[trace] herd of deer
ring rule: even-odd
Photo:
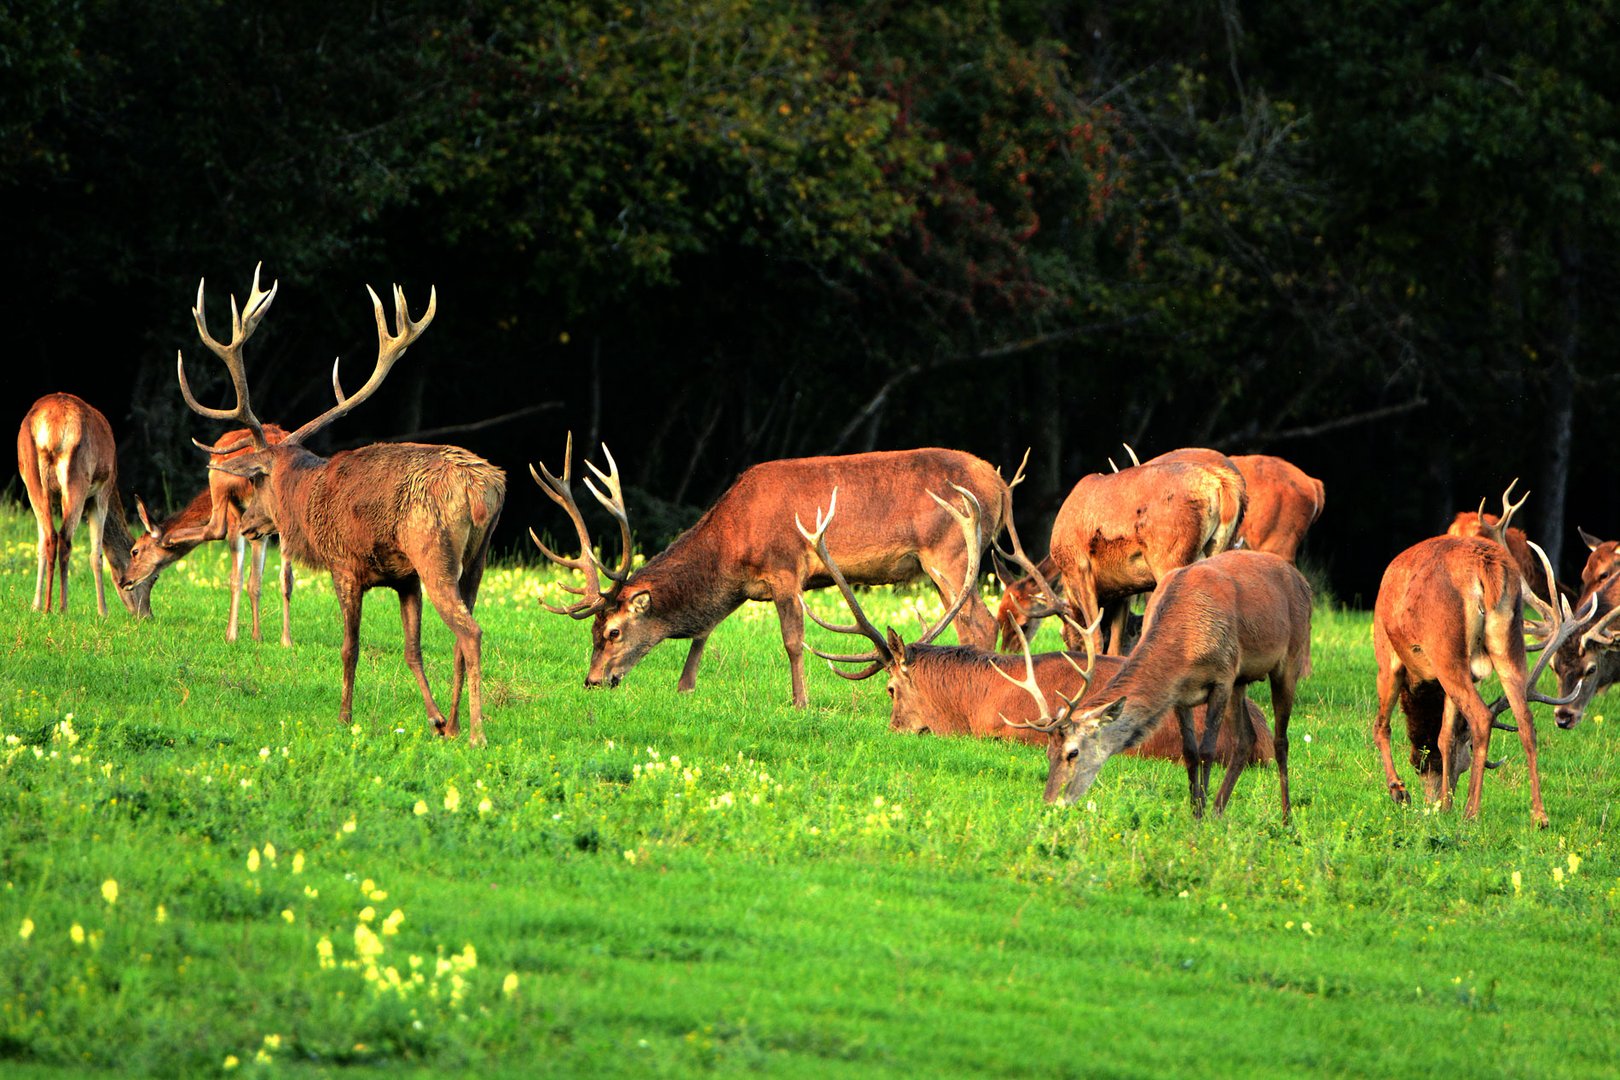
[[[631,531],[616,463],[604,445],[605,470],[588,461],[584,485],[619,526],[618,566],[601,561],[573,492],[571,436],[559,475],[541,465],[530,474],[573,523],[581,553],[567,558],[530,535],[548,559],[582,574],[576,602],[549,610],[592,623],[588,686],[614,686],[663,639],[691,641],[678,689],[692,691],[709,634],[746,600],[775,604],[797,707],[806,705],[805,620],[867,641],[869,652],[814,652],[849,680],[886,674],[894,731],[1008,738],[1045,744],[1049,761],[1046,801],[1074,804],[1118,752],[1183,760],[1194,816],[1203,815],[1213,763],[1226,766],[1213,811],[1222,813],[1246,765],[1275,761],[1284,820],[1289,816],[1288,723],[1299,680],[1310,673],[1311,588],[1292,560],[1324,504],[1323,485],[1283,459],[1186,448],[1079,480],[1056,515],[1047,558],[1031,560],[1013,527],[1012,492],[1021,481],[962,451],[922,449],[764,462],[747,469],[691,529],[633,571]],[[208,454],[208,485],[179,513],[157,522],[136,499],[144,536],[132,538],[121,506],[113,432],[102,414],[73,394],[47,394],[26,414],[18,436],[18,465],[39,525],[35,610],[66,606],[71,537],[88,512],[98,608],[104,616],[103,553],[131,614],[147,617],[157,573],[205,541],[226,539],[235,547],[227,640],[236,640],[244,564],[255,641],[267,537],[281,537],[282,645],[290,645],[291,558],[330,573],[343,616],[341,721],[350,723],[363,592],[384,585],[399,595],[406,659],[437,732],[458,736],[461,692],[468,689],[469,741],[482,745],[481,629],[473,613],[490,542],[506,496],[503,470],[457,446],[381,442],[321,458],[304,443],[370,397],[436,314],[436,292],[418,321],[395,286],[393,329],[369,286],[378,337],[377,363],[363,387],[347,395],[333,366],[334,406],[290,433],[254,416],[241,351],[277,295],[260,287],[258,269],[245,307],[232,300],[232,336],[223,345],[208,332],[202,283],[192,312],[202,343],[224,363],[237,399],[231,409],[206,408],[191,393],[182,356],[176,365],[182,398],[200,416],[243,426],[200,448]],[[1407,719],[1412,761],[1430,801],[1449,807],[1461,772],[1472,769],[1465,815],[1477,815],[1492,728],[1517,730],[1526,754],[1534,820],[1545,825],[1529,701],[1553,703],[1560,728],[1573,728],[1597,690],[1620,677],[1620,544],[1581,534],[1591,551],[1579,590],[1559,586],[1545,554],[1512,525],[1511,484],[1500,515],[1460,513],[1446,535],[1423,540],[1393,559],[1384,576],[1372,621],[1379,704],[1373,733],[1394,799],[1409,801],[1392,759],[1389,721],[1397,698]],[[927,576],[945,611],[912,642],[868,619],[853,586],[904,582]],[[435,703],[421,661],[422,592],[456,637],[449,718]],[[803,603],[805,590],[836,586],[854,622],[826,623]],[[1033,654],[1028,643],[1038,619],[1060,618],[1065,651]],[[1005,591],[994,616],[979,595],[981,562],[988,548]],[[1272,726],[1245,693],[1259,679],[1271,686]],[[1488,707],[1474,684],[1494,671],[1503,698]],[[1556,698],[1533,690],[1549,662],[1560,677]],[[1151,592],[1133,647],[1129,601]],[[932,644],[954,622],[959,646]],[[1543,651],[1527,671],[1526,649]],[[1525,624],[1526,602],[1542,617]]]

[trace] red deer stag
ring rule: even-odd
[[[1215,450],[1203,448],[1181,448],[1152,458],[1146,464],[1150,466],[1171,463],[1194,466],[1206,470],[1205,480],[1213,483],[1218,519],[1208,549],[1212,552],[1225,550],[1234,543],[1246,518],[1247,495],[1244,476],[1229,458]],[[1035,579],[1029,575],[1014,581],[997,567],[1005,588],[997,612],[1000,649],[1013,652],[1015,645],[1014,622],[1024,637],[1032,637],[1041,619],[1061,611],[1061,597],[1057,602],[1037,595]],[[1120,651],[1125,641],[1125,628],[1130,618],[1126,604],[1128,595],[1107,606],[1110,611],[1110,652]],[[1063,575],[1051,554],[1039,564],[1044,577],[1053,585],[1062,585]],[[1125,444],[1132,468],[1142,466],[1130,444]],[[1112,474],[1120,473],[1118,465],[1110,458]]]
[[[252,294],[239,314],[233,297],[233,337],[227,345],[215,341],[206,328],[201,283],[193,313],[202,341],[228,368],[237,399],[233,409],[208,409],[194,399],[179,361],[179,383],[188,407],[207,418],[240,422],[250,430],[255,450],[210,467],[252,482],[252,495],[241,513],[240,532],[250,540],[279,532],[284,551],[307,566],[329,570],[343,615],[341,722],[350,723],[363,593],[378,585],[394,589],[399,596],[407,664],[415,677],[434,728],[448,738],[459,734],[459,704],[464,681],[469,690],[470,742],[482,746],[481,628],[472,614],[491,538],[504,501],[505,475],[499,468],[461,448],[441,445],[376,443],[322,458],[303,446],[307,439],[372,396],[396,363],[436,314],[436,290],[421,320],[411,321],[402,289],[394,286],[395,332],[390,332],[380,299],[369,287],[378,335],[378,355],[373,373],[354,395],[343,394],[334,363],[333,386],[337,404],[272,446],[253,412],[240,350],[274,299],[276,287],[261,292],[256,268]],[[447,721],[434,701],[421,663],[420,628],[423,590],[455,637],[451,710]],[[174,543],[225,536],[228,500],[216,502],[208,525],[173,536]],[[227,448],[202,446],[212,454]]]
[[[1423,779],[1427,799],[1450,809],[1460,770],[1454,760],[1461,755],[1472,772],[1464,815],[1471,819],[1478,814],[1488,750],[1494,717],[1510,705],[1525,752],[1530,781],[1532,817],[1540,827],[1549,823],[1541,798],[1535,732],[1528,702],[1567,704],[1534,691],[1535,682],[1565,639],[1591,619],[1590,609],[1575,617],[1562,597],[1549,606],[1522,589],[1520,571],[1501,538],[1519,504],[1510,504],[1504,492],[1504,510],[1490,538],[1436,537],[1424,540],[1396,556],[1384,573],[1375,606],[1372,634],[1378,669],[1378,710],[1373,729],[1392,799],[1404,804],[1410,797],[1394,768],[1390,736],[1391,713],[1398,698],[1407,719],[1411,763]],[[1474,682],[1495,671],[1505,694],[1494,706],[1485,705]],[[1526,629],[1538,636],[1543,653],[1533,672],[1526,673]],[[1548,621],[1533,629],[1524,627],[1521,607],[1526,599],[1543,611]],[[1543,566],[1550,594],[1556,594],[1551,567],[1542,551],[1531,544]]]
[[[1241,477],[1235,469],[1222,469],[1196,460],[1155,460],[1112,474],[1092,474],[1080,479],[1060,509],[1052,527],[1051,556],[1063,580],[1067,607],[1077,613],[1077,621],[1090,626],[1106,606],[1113,605],[1107,653],[1119,653],[1123,640],[1127,598],[1154,588],[1168,572],[1220,552],[1229,546],[1242,514],[1243,494]],[[1065,641],[1072,650],[1080,646],[1074,623],[1065,624]]]
[[[177,543],[175,535],[191,535],[210,520],[216,502],[227,504],[225,538],[233,553],[230,581],[230,602],[226,641],[237,641],[240,599],[244,583],[244,565],[249,547],[252,553],[245,582],[251,609],[251,639],[261,640],[260,597],[268,541],[263,536],[248,543],[240,532],[241,509],[252,497],[252,484],[215,468],[209,473],[209,486],[198,493],[185,507],[160,522],[154,522],[138,496],[135,508],[147,532],[134,541],[130,563],[120,584],[126,590],[138,587],[200,545],[200,538]],[[252,452],[251,432],[244,429],[227,434],[217,445],[225,452],[210,457],[210,465],[217,467],[232,457]],[[290,630],[291,562],[285,555],[281,558],[280,587],[282,602],[282,646],[292,645]],[[273,445],[285,439],[286,432],[277,425],[266,423],[261,426],[267,442]]]
[[[68,575],[72,538],[87,511],[90,519],[90,553],[99,615],[107,616],[102,558],[113,566],[116,584],[129,564],[132,544],[117,484],[117,453],[112,429],[103,414],[75,395],[55,392],[37,400],[23,419],[17,438],[18,466],[38,527],[36,589],[32,609],[49,611],[56,582],[60,580],[59,609],[65,613],[68,601]],[[129,611],[138,618],[151,616],[149,585],[131,591],[115,590]],[[53,498],[60,504],[61,528],[54,524]]]
[[[870,621],[825,545],[825,532],[836,508],[836,490],[825,517],[818,508],[814,533],[795,518],[800,531],[827,568],[856,622],[847,626],[825,622],[806,606],[808,616],[827,630],[865,636],[875,650],[861,655],[836,656],[812,649],[826,660],[866,665],[852,674],[833,665],[833,671],[854,681],[884,671],[891,703],[891,731],[914,734],[961,735],[1045,744],[1048,736],[1027,726],[1036,718],[1022,685],[1011,677],[1017,660],[973,646],[935,646],[930,643],[950,620],[950,610],[914,642],[906,643],[891,628],[886,636]],[[1079,696],[1090,683],[1111,677],[1124,662],[1116,657],[1090,655],[1084,668],[1072,653],[1056,652],[1028,656],[1025,640],[1026,677],[1071,698]],[[1179,730],[1168,715],[1147,739],[1127,752],[1136,756],[1180,760],[1182,749]],[[1252,702],[1248,707],[1256,738],[1253,762],[1271,761],[1271,734]],[[1230,732],[1222,731],[1215,754],[1227,764],[1236,746]],[[976,529],[976,524],[942,501],[941,505],[967,530]],[[1205,720],[1202,708],[1194,714],[1201,734]],[[977,504],[963,495],[964,503],[977,516]],[[956,602],[967,592],[968,576]]]
[[[1325,505],[1324,484],[1282,458],[1266,455],[1239,455],[1230,459],[1243,476],[1247,495],[1247,507],[1236,537],[1247,549],[1270,552],[1293,562],[1308,529],[1319,517]]]
[[[972,558],[1011,520],[1011,487],[989,463],[963,452],[936,448],[772,461],[749,467],[696,524],[632,574],[629,526],[616,465],[604,445],[609,471],[585,463],[607,489],[605,493],[587,476],[585,484],[619,524],[623,554],[617,570],[599,564],[571,487],[572,439],[569,435],[561,477],[541,467],[530,472],[543,490],[569,514],[582,548],[579,558],[566,558],[548,549],[531,530],[531,536],[549,560],[585,573],[579,602],[547,609],[577,619],[594,618],[587,686],[614,686],[657,644],[668,638],[692,640],[677,689],[692,691],[705,644],[715,627],[746,600],[774,602],[790,664],[794,706],[806,706],[801,592],[833,584],[824,567],[803,546],[782,517],[811,510],[813,493],[838,486],[845,494],[850,520],[834,530],[829,542],[851,580],[863,584],[902,583],[925,573],[945,598],[970,557],[956,531],[940,520],[932,502],[918,493],[959,483],[989,508]],[[989,648],[994,641],[994,623],[976,588],[968,592],[956,620],[958,640]],[[612,583],[604,593],[597,575],[599,569]]]
[[[1578,608],[1596,599],[1592,625],[1578,636],[1565,639],[1553,655],[1552,665],[1559,679],[1558,697],[1565,702],[1555,709],[1555,721],[1561,729],[1572,729],[1583,719],[1585,710],[1597,693],[1620,680],[1620,579],[1610,576],[1600,581],[1598,587],[1582,595]]]
[[[1504,530],[1497,515],[1484,512],[1484,500],[1477,511],[1457,513],[1444,534],[1455,537],[1473,537],[1499,541],[1506,547],[1520,573],[1522,584],[1528,587],[1543,602],[1550,600],[1537,558],[1532,552],[1526,533],[1522,529],[1510,525]],[[1575,591],[1559,583],[1555,583],[1556,593],[1572,600],[1576,597]],[[1529,496],[1527,491],[1517,502],[1508,507],[1507,517],[1522,506]],[[1517,480],[1503,494],[1504,506],[1508,506],[1509,494]]]
[[[1071,805],[1084,795],[1107,759],[1143,741],[1170,711],[1177,716],[1194,817],[1202,817],[1220,727],[1232,728],[1236,740],[1213,810],[1221,814],[1250,755],[1257,729],[1239,718],[1248,683],[1269,679],[1274,715],[1273,742],[1284,822],[1290,815],[1287,730],[1298,680],[1310,671],[1311,588],[1291,562],[1265,552],[1226,551],[1166,573],[1149,602],[1141,640],[1108,681],[1078,701],[1065,697],[1054,711],[1032,678],[1024,686],[1039,707],[1034,728],[1048,735],[1049,772],[1045,800]],[[1208,723],[1200,736],[1191,709],[1201,704],[1224,723]]]

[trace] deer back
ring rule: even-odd
[[[1274,553],[1293,561],[1306,532],[1321,514],[1325,504],[1325,489],[1321,481],[1309,476],[1290,462],[1271,455],[1241,455],[1231,459],[1244,478],[1248,499],[1247,510],[1239,534],[1248,549]]]
[[[1475,680],[1493,670],[1486,646],[1487,635],[1502,635],[1511,651],[1516,643],[1521,668],[1523,659],[1523,638],[1509,626],[1509,620],[1519,620],[1521,603],[1520,571],[1509,552],[1501,545],[1486,539],[1443,536],[1423,540],[1394,557],[1383,575],[1374,611],[1375,631],[1384,635],[1400,661],[1418,681],[1434,681],[1437,663],[1465,662]]]

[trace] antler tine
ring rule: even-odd
[[[597,500],[616,520],[620,528],[622,553],[620,567],[616,570],[598,564],[603,574],[617,585],[623,585],[628,579],[633,558],[631,532],[624,500],[618,467],[607,445],[603,442],[602,449],[610,470],[606,474],[592,462],[585,460],[584,464],[609,489],[606,496],[589,477],[584,479],[585,485]]]
[[[1021,627],[1015,621],[1013,625],[1023,654],[1025,674],[1022,679],[1015,678],[1002,669],[993,659],[989,666],[999,675],[1010,683],[1026,691],[1035,701],[1039,710],[1039,718],[1035,721],[1029,722],[1009,720],[1004,714],[997,714],[1003,723],[1010,727],[1021,728],[1049,733],[1055,729],[1061,721],[1059,717],[1054,717],[1044,694],[1035,677],[1033,658],[1028,640]]]
[[[369,283],[365,289],[371,298],[378,337],[378,353],[373,372],[364,384],[353,395],[344,395],[339,380],[339,361],[334,362],[332,382],[337,404],[300,427],[285,439],[288,444],[300,444],[335,420],[345,415],[375,394],[395,364],[431,323],[436,314],[436,285],[430,289],[430,301],[424,314],[420,320],[411,320],[403,290],[397,283],[393,287],[396,330],[390,331],[381,300]]]
[[[1042,609],[1031,609],[1024,613],[1036,617],[1044,617],[1049,615],[1066,613],[1067,605],[1054,588],[1024,551],[1014,524],[1010,513],[1004,526],[1012,548],[1011,552],[1002,548],[994,537],[990,542],[995,554],[1019,566],[1037,585],[1038,595],[1045,597],[1047,606]]]
[[[1503,510],[1499,517],[1498,528],[1505,539],[1511,518],[1525,503],[1531,493],[1527,490],[1516,503],[1510,501],[1511,494],[1518,481],[1518,477],[1513,479],[1504,491],[1502,496]],[[1483,525],[1483,516],[1480,521]],[[1481,505],[1483,511],[1483,500]]]
[[[1130,458],[1133,466],[1139,466],[1141,463],[1134,449],[1127,443],[1121,442],[1123,446]]]
[[[874,653],[858,655],[837,655],[825,654],[812,648],[812,652],[826,660],[868,665],[860,673],[852,673],[833,668],[841,675],[854,680],[868,678],[894,661],[895,657],[885,637],[871,622],[855,597],[853,590],[826,546],[825,533],[835,513],[838,489],[834,487],[825,514],[818,505],[815,531],[807,529],[796,512],[794,518],[795,526],[808,545],[814,550],[834,582],[855,620],[853,627],[847,628],[830,626],[812,615],[813,622],[841,632],[859,633],[875,645]],[[801,595],[801,604],[808,613],[808,607]]]
[[[1598,596],[1595,592],[1577,612],[1571,612],[1567,599],[1561,597],[1554,591],[1558,606],[1552,608],[1554,621],[1548,628],[1543,639],[1536,647],[1541,650],[1541,654],[1527,676],[1525,684],[1527,700],[1556,706],[1570,703],[1579,695],[1580,685],[1566,697],[1556,698],[1543,695],[1534,689],[1540,677],[1563,643],[1576,632],[1588,624],[1596,614]],[[1528,545],[1536,554],[1550,582],[1552,578],[1551,564],[1544,550],[1532,540]],[[1508,707],[1505,695],[1489,706],[1493,720]]]
[[[618,586],[618,582],[606,596],[602,593],[597,573],[599,565],[593,554],[590,536],[571,491],[572,435],[569,431],[565,445],[564,464],[560,478],[542,464],[530,466],[531,476],[544,492],[567,513],[575,528],[581,547],[581,555],[576,559],[561,556],[542,543],[531,527],[530,538],[545,556],[554,563],[585,574],[584,590],[568,590],[582,596],[582,601],[561,608],[542,603],[549,611],[579,619],[590,617],[607,605]]]
[[[245,308],[238,308],[234,294],[231,299],[232,311],[232,335],[228,344],[223,344],[213,337],[207,327],[205,311],[205,279],[200,279],[192,314],[202,343],[225,364],[236,394],[236,405],[228,409],[216,409],[201,405],[192,393],[184,369],[183,353],[177,350],[177,376],[183,398],[192,410],[209,419],[241,422],[250,429],[256,449],[264,449],[268,444],[264,437],[261,423],[253,413],[241,352],[244,343],[253,333],[273,302],[280,282],[274,282],[267,292],[260,287],[261,262],[256,266],[251,291]],[[214,452],[214,448],[198,442],[203,449]]]
[[[1592,647],[1606,648],[1614,644],[1615,635],[1606,633],[1610,626],[1620,618],[1620,606],[1616,606],[1605,613],[1601,619],[1584,632],[1579,640],[1579,648],[1583,652]]]
[[[1032,451],[1032,447],[1027,447],[1022,459],[1012,479],[1007,484],[1009,490],[1015,487],[1026,479],[1026,469],[1028,461]],[[1001,474],[999,465],[996,470],[998,476]]]
[[[952,481],[951,486],[962,496],[965,512],[960,511],[931,490],[926,493],[956,521],[963,534],[967,557],[967,566],[962,584],[943,615],[922,634],[915,644],[930,644],[951,623],[977,587],[982,555],[979,526],[982,519],[982,507],[976,496],[966,488]]]

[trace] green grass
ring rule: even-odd
[[[97,618],[80,544],[68,617],[31,613],[33,528],[9,505],[0,520],[0,1072],[28,1077],[100,1070],[167,1075],[296,1071],[356,1075],[1011,1075],[1602,1075],[1620,1058],[1616,1028],[1619,870],[1609,843],[1620,723],[1557,732],[1542,709],[1542,771],[1551,829],[1532,827],[1521,751],[1499,735],[1480,822],[1390,803],[1369,734],[1374,672],[1365,613],[1317,611],[1313,678],[1303,684],[1293,723],[1294,824],[1280,826],[1274,771],[1246,775],[1226,819],[1192,823],[1180,765],[1115,760],[1080,808],[1051,810],[1040,801],[1045,759],[1027,746],[891,735],[880,680],[854,686],[812,667],[809,710],[793,711],[774,613],[754,604],[714,634],[695,695],[674,693],[685,643],[662,645],[615,692],[583,690],[587,628],[536,608],[550,575],[523,566],[493,569],[482,591],[489,748],[434,740],[404,662],[393,594],[369,594],[352,730],[337,726],[339,621],[328,583],[301,570],[294,608],[295,647],[223,640],[226,563],[218,545],[189,557],[157,584],[152,624]],[[448,678],[451,636],[429,613],[423,643],[436,688]],[[911,597],[877,597],[871,607],[909,625]]]

